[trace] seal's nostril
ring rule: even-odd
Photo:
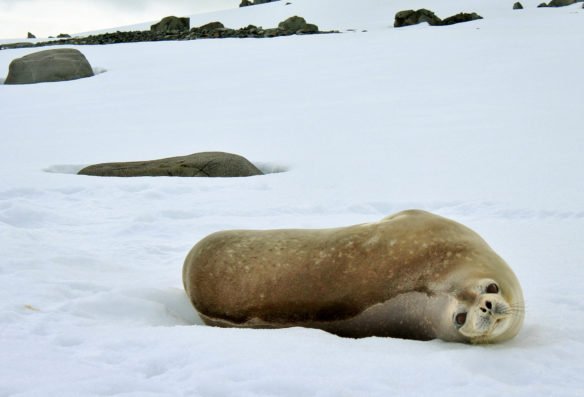
[[[493,308],[492,307],[492,305],[490,301],[487,301],[486,303],[486,307],[489,309]]]

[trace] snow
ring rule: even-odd
[[[191,17],[192,27],[217,19],[234,28],[251,23],[269,27],[296,13],[323,29],[340,29],[342,34],[255,39],[204,40],[77,47],[102,74],[76,81],[20,86],[0,86],[0,303],[0,396],[335,396],[440,395],[581,396],[584,392],[584,271],[581,264],[584,241],[584,167],[582,127],[583,11],[580,4],[556,9],[537,9],[538,1],[522,1],[525,10],[511,10],[513,2],[471,1],[294,0]],[[181,267],[188,250],[201,238],[219,229],[320,228],[374,221],[406,208],[422,208],[456,220],[476,230],[511,265],[520,280],[526,300],[526,321],[517,338],[499,345],[473,346],[435,341],[423,342],[384,338],[346,339],[311,329],[261,330],[220,329],[204,326],[182,290]],[[84,164],[152,159],[210,150],[239,153],[268,170],[288,170],[259,177],[228,179],[150,178],[100,178],[74,175]],[[392,29],[394,12],[425,7],[444,17],[463,11],[480,13],[484,20],[444,27],[417,26]],[[38,49],[0,50],[0,76],[4,78],[11,60]]]

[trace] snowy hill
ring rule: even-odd
[[[488,395],[581,395],[584,387],[584,271],[581,266],[584,241],[584,139],[582,135],[584,11],[580,3],[563,8],[536,8],[539,1],[522,1],[525,10],[512,10],[513,1],[295,0],[191,16],[191,27],[217,20],[232,28],[253,24],[269,27],[294,14],[324,29],[340,29],[342,34],[253,39],[202,40],[77,47],[102,74],[71,82],[0,87],[0,347],[0,396],[287,396]],[[425,209],[460,221],[478,232],[512,266],[522,285],[527,307],[524,328],[515,339],[501,345],[483,346],[379,338],[343,339],[314,329],[241,330],[204,327],[182,291],[181,267],[188,250],[201,238],[217,230],[239,228],[331,227],[373,221],[406,208]],[[209,150],[235,152],[266,168],[283,167],[289,172],[237,179],[145,178],[100,178],[74,175],[84,165],[98,162],[142,160],[182,155]],[[444,27],[422,25],[393,29],[393,17],[398,10],[428,8],[442,18],[460,12],[478,12],[484,20]],[[0,79],[6,76],[10,61],[36,49],[0,50]]]

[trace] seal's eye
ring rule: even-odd
[[[485,292],[495,294],[499,292],[499,288],[496,283],[492,283],[488,285]]]
[[[455,318],[456,323],[461,326],[462,325],[465,323],[467,315],[467,313],[463,313],[458,313]]]

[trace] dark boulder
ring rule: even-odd
[[[148,161],[106,163],[89,166],[79,171],[79,175],[107,176],[122,177],[153,176],[205,177],[242,177],[264,174],[247,159],[239,155],[221,152],[203,152],[184,156]]]
[[[548,2],[548,7],[562,7],[574,4],[583,0],[551,0],[549,4]]]
[[[253,1],[243,0],[242,1],[239,6],[239,7],[243,7],[248,6],[261,4],[273,2],[279,0],[257,0]]]
[[[523,9],[523,7],[521,3],[520,2],[516,2],[515,4],[514,2],[513,9]]]
[[[477,20],[479,19],[483,19],[481,16],[475,13],[460,13],[455,15],[454,15],[445,19],[443,19],[441,25],[449,25]]]
[[[9,66],[9,73],[4,84],[27,84],[43,82],[51,82],[72,80],[91,76],[95,75],[89,63],[83,54],[75,49],[65,48],[63,49],[54,49],[42,51],[30,54],[12,61]]]
[[[399,11],[395,16],[394,27],[400,27],[413,25],[421,23],[426,22],[430,25],[435,26],[441,24],[441,19],[436,16],[432,11],[425,9],[421,9],[417,10],[409,10]]]
[[[60,33],[62,34],[57,35],[57,38],[71,38],[71,36],[70,35],[65,33]]]
[[[226,27],[220,22],[216,21],[217,22],[211,22],[206,24],[199,27],[197,28],[200,30],[212,31],[213,30],[222,29]]]
[[[36,37],[35,35],[30,32],[27,33],[27,38],[30,39],[35,39]]]
[[[308,24],[304,18],[297,16],[292,16],[284,21],[280,22],[277,29],[283,31],[289,34],[302,33],[318,33],[318,27],[313,24]]]
[[[562,7],[574,4],[583,0],[552,0],[548,3],[542,3],[538,5],[538,8],[547,7]],[[584,9],[584,4],[583,7]]]
[[[151,31],[159,33],[178,32],[185,32],[189,31],[190,27],[190,18],[184,17],[169,16],[164,18],[159,22],[155,24],[151,25]]]
[[[432,11],[425,9],[421,9],[417,10],[407,10],[398,12],[395,16],[394,27],[400,27],[413,25],[426,22],[430,25],[435,26],[441,26],[482,19],[482,17],[475,13],[460,13],[447,18],[443,20],[436,16]]]

